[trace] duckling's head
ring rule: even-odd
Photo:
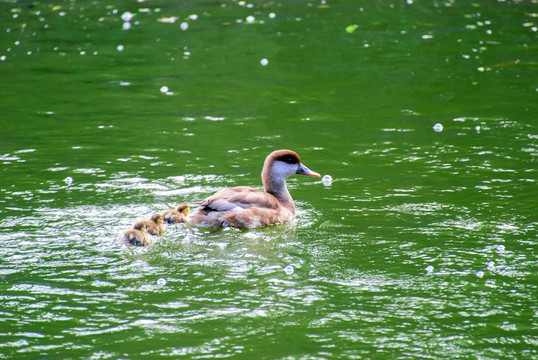
[[[184,215],[188,215],[190,213],[190,209],[189,205],[185,204],[182,204],[177,207],[177,211],[183,214]]]
[[[161,214],[155,213],[157,214],[153,214],[150,219],[152,221],[159,225],[162,225],[163,223],[163,219]]]
[[[144,223],[140,221],[141,222],[138,222],[133,225],[133,229],[139,230],[143,232],[147,232],[147,231],[146,227]]]

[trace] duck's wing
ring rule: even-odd
[[[246,209],[255,208],[276,209],[280,206],[278,200],[272,195],[262,191],[258,191],[250,187],[243,186],[235,187],[233,188],[223,189],[212,196],[202,201],[201,205],[205,211],[238,211]]]

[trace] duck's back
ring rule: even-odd
[[[239,186],[221,190],[215,194],[203,200],[200,206],[188,219],[191,224],[212,228],[220,228],[225,220],[231,226],[251,228],[287,221],[289,217],[294,215],[282,207],[281,203],[272,195],[263,191],[258,191],[253,188],[246,186]]]

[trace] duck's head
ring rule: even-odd
[[[152,221],[159,225],[162,225],[164,222],[161,214],[155,213],[157,214],[153,214],[150,219]]]
[[[264,163],[264,167],[262,171],[262,180],[267,191],[276,186],[277,187],[284,185],[287,177],[293,174],[299,174],[320,177],[320,174],[309,169],[303,164],[302,164],[299,156],[296,152],[289,150],[277,150],[268,155]]]
[[[268,155],[264,164],[264,170],[268,170],[270,175],[273,177],[286,177],[293,174],[300,174],[318,177],[320,177],[319,173],[312,171],[302,164],[299,156],[296,152],[289,150],[277,150]]]
[[[190,209],[189,205],[185,204],[182,204],[178,206],[176,210],[181,213],[185,215],[188,215],[190,213]]]

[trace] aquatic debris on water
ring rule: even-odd
[[[345,29],[346,32],[352,34],[350,33],[354,33],[357,30],[359,26],[356,24],[351,24],[353,25],[348,25]]]

